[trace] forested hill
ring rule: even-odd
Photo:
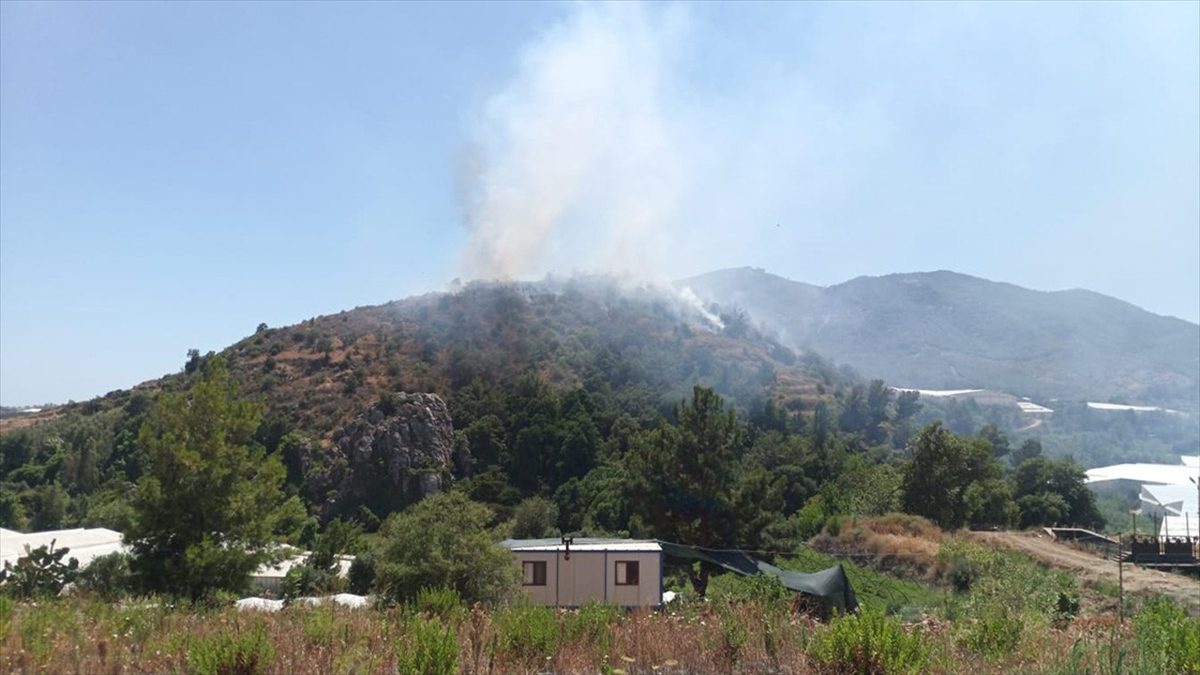
[[[789,280],[755,268],[721,270],[680,282],[706,300],[739,307],[793,348],[812,350],[871,377],[881,377],[894,385],[934,389],[993,388],[1031,397],[1155,404],[1190,411],[1200,409],[1200,326],[1180,319],[1156,315],[1114,298],[1083,290],[1041,292],[946,271],[858,278],[825,288]]]
[[[454,407],[457,392],[466,389],[510,389],[523,378],[531,378],[555,391],[585,388],[592,397],[617,397],[621,409],[654,411],[690,395],[692,384],[704,384],[744,409],[769,394],[810,409],[838,377],[832,368],[813,355],[801,360],[790,350],[751,331],[733,317],[727,326],[718,325],[665,289],[620,287],[606,278],[581,278],[517,284],[474,283],[454,292],[432,294],[311,319],[289,327],[261,329],[223,351],[244,394],[263,396],[270,412],[311,433],[322,436],[354,416],[385,392],[430,392],[442,395]],[[186,372],[149,385],[160,386],[186,376]]]
[[[228,461],[246,476],[263,476],[291,506],[271,517],[276,534],[294,542],[341,517],[370,528],[448,485],[492,509],[501,521],[531,508],[543,526],[513,530],[537,537],[551,531],[631,534],[714,546],[777,550],[811,536],[836,514],[875,514],[898,510],[921,405],[915,393],[896,394],[880,380],[855,381],[812,354],[796,354],[755,332],[739,312],[697,307],[670,288],[628,288],[599,277],[524,284],[472,284],[460,290],[347,311],[278,329],[261,324],[253,334],[216,354],[191,353],[179,372],[86,402],[57,408],[53,419],[0,434],[0,527],[41,530],[92,524],[127,532],[145,523],[151,497],[170,493],[155,487],[180,456],[203,475]],[[1028,484],[1004,482],[1009,443],[993,425],[962,441],[933,425],[919,433],[932,458],[963,469],[940,488],[912,482],[910,509],[944,524],[1030,522],[1098,522],[1074,464],[1035,463]],[[1063,500],[1039,501],[1042,469],[1066,474]],[[978,504],[936,502],[936,514],[922,507],[934,493],[983,496]],[[1022,461],[1041,455],[1033,440],[1022,445]],[[921,468],[915,475],[947,476],[940,468]]]
[[[658,426],[682,400],[694,397],[693,385],[711,387],[751,423],[763,428],[792,428],[815,416],[813,431],[822,447],[832,443],[839,399],[855,391],[860,408],[867,400],[864,383],[851,382],[815,355],[798,355],[752,331],[736,314],[722,318],[694,307],[669,288],[626,288],[600,277],[523,284],[471,284],[459,290],[350,310],[279,328],[264,326],[217,354],[192,351],[178,372],[88,401],[21,418],[21,424],[0,435],[0,526],[42,529],[85,523],[127,527],[130,492],[150,460],[139,432],[165,392],[191,392],[213,362],[237,384],[238,397],[264,403],[255,442],[287,463],[289,488],[301,494],[312,513],[328,513],[330,476],[340,471],[338,448],[385,427],[376,414],[406,405],[399,392],[433,393],[444,399],[446,414],[424,426],[434,429],[453,425],[454,444],[472,457],[457,477],[473,474],[470,495],[503,508],[530,494],[553,495],[565,482],[585,476],[620,457],[633,436]],[[890,439],[890,394],[877,383],[873,385],[870,439],[856,427],[846,438],[875,443]],[[369,504],[380,518],[402,504]],[[401,419],[402,436],[424,433]],[[620,531],[625,522],[614,515],[605,527]]]

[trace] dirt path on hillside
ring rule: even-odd
[[[1048,565],[1074,574],[1083,585],[1101,581],[1118,584],[1118,567],[1116,562],[1107,560],[1096,554],[1057,542],[1047,535],[1033,532],[977,532],[972,535],[990,543],[1024,552]],[[1184,575],[1140,568],[1127,563],[1124,567],[1124,584],[1126,592],[1135,594],[1158,593],[1170,596],[1188,607],[1192,614],[1200,614],[1200,581]]]
[[[1039,418],[1033,421],[1032,423],[1025,427],[1016,430],[1014,433],[1018,433],[1027,431],[1038,428],[1043,424],[1043,420]]]

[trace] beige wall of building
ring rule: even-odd
[[[545,585],[523,585],[522,589],[534,603],[549,606],[576,607],[592,601],[625,606],[655,606],[661,604],[661,552],[633,551],[571,551],[569,560],[562,551],[514,551],[517,567],[523,571],[525,562],[545,562]],[[617,584],[617,562],[637,564],[638,573],[637,584]]]

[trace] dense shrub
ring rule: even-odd
[[[493,513],[485,506],[473,502],[460,493],[446,493],[424,499],[407,510],[389,517],[382,528],[377,559],[376,590],[385,598],[394,601],[406,601],[414,598],[422,587],[452,587],[468,602],[496,602],[515,589],[518,572],[511,553],[496,544],[487,528]]]
[[[132,578],[130,568],[130,557],[126,554],[117,552],[95,558],[84,568],[79,573],[76,579],[77,586],[84,591],[93,593],[106,600],[112,601],[132,591]]]
[[[1165,675],[1172,673],[1192,675],[1200,674],[1200,619],[1190,618],[1183,609],[1164,598],[1158,598],[1146,605],[1135,617],[1134,622],[1137,650],[1137,669],[1140,673]]]
[[[1001,610],[968,623],[959,640],[969,649],[976,654],[989,657],[1002,657],[1011,653],[1021,641],[1024,630],[1024,621],[1006,611]]]
[[[438,621],[415,617],[407,623],[404,636],[395,644],[396,664],[396,672],[400,675],[452,675],[457,672],[458,650],[458,640],[455,630],[449,625],[444,626]]]
[[[27,545],[24,555],[18,558],[16,565],[6,561],[0,575],[0,586],[6,593],[23,598],[56,596],[69,583],[73,581],[78,572],[79,564],[78,560],[72,557],[64,561],[70,549],[66,547],[55,548],[53,539],[50,544],[31,549]]]
[[[420,589],[413,603],[413,607],[417,613],[430,617],[435,617],[445,621],[458,620],[465,612],[465,607],[457,590],[451,587],[425,587]]]
[[[925,672],[929,658],[929,646],[923,642],[920,636],[907,633],[897,619],[884,616],[882,612],[865,608],[860,614],[840,616],[834,619],[827,628],[816,635],[810,645],[809,655],[822,671],[841,673],[916,673]]]
[[[375,554],[371,551],[366,551],[356,556],[350,566],[348,573],[348,586],[350,592],[364,596],[370,592],[375,582],[376,572],[376,563]]]
[[[274,657],[274,647],[268,638],[262,622],[257,622],[251,630],[245,631],[235,628],[233,632],[225,631],[211,637],[202,637],[192,642],[187,659],[189,672],[193,675],[255,675],[268,672]]]
[[[559,532],[557,525],[559,517],[559,509],[555,503],[542,497],[530,497],[519,503],[513,511],[513,522],[512,537],[520,539],[550,537],[557,536]]]
[[[563,635],[564,639],[570,641],[579,641],[603,649],[607,649],[611,642],[611,626],[620,620],[622,611],[616,606],[593,602],[587,602],[579,608],[577,612],[569,613],[564,616]]]
[[[553,609],[522,602],[498,611],[494,616],[494,621],[497,631],[497,645],[501,650],[518,658],[530,662],[554,655],[560,640],[560,626]]]

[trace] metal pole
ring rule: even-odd
[[[1124,614],[1123,581],[1123,537],[1118,534],[1118,563],[1119,585],[1119,604],[1118,608],[1119,618],[1119,622],[1123,624]]]

